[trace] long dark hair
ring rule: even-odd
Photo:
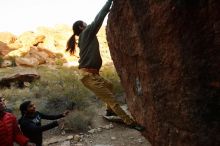
[[[30,102],[29,100],[24,102],[20,105],[20,109],[21,115],[23,118],[25,114],[29,105],[31,104],[31,100]]]
[[[73,24],[72,29],[73,30],[73,34],[69,39],[67,42],[66,49],[66,51],[73,55],[75,53],[76,43],[75,35],[79,36],[79,35],[82,31],[83,24],[84,22],[80,20],[78,21],[77,21]]]

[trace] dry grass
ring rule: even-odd
[[[84,87],[79,79],[78,69],[74,67],[68,68],[67,67],[55,66],[50,67],[46,66],[40,66],[34,69],[41,75],[40,79],[30,84],[25,88],[21,89],[15,87],[0,89],[0,93],[3,94],[8,101],[9,108],[11,108],[15,114],[20,115],[18,109],[20,104],[25,100],[29,100],[33,101],[36,105],[38,110],[50,114],[57,114],[62,112],[67,109],[77,109],[77,112],[75,112],[66,120],[67,122],[68,129],[77,130],[85,130],[88,126],[93,116],[93,110],[89,106],[94,98],[90,98],[95,95],[88,90]],[[118,77],[113,65],[108,65],[107,67],[103,67],[101,72],[102,76],[110,80],[114,85],[116,94],[122,94],[123,91]],[[10,68],[1,69],[0,76],[13,72],[14,71]]]

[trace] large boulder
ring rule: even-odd
[[[6,55],[11,51],[7,44],[3,42],[0,41],[0,56],[2,57]]]
[[[17,67],[19,68],[12,68],[9,73],[8,71],[6,74],[0,73],[0,88],[9,87],[14,86],[21,87],[21,88],[25,86],[25,83],[30,82],[31,82],[40,78],[40,76],[37,72],[37,71],[33,69],[25,68]]]
[[[126,92],[127,103],[131,113],[137,121],[147,128],[142,134],[148,138],[153,146],[216,146],[220,145],[220,66],[220,1],[218,0],[124,0],[122,1],[115,1],[109,15],[107,30],[107,39],[109,44],[111,55],[120,78]]]
[[[41,64],[49,63],[50,61],[50,59],[54,59],[56,56],[56,54],[52,52],[51,51],[44,48],[43,48],[32,46],[28,52],[23,56],[22,57],[18,57],[15,59],[16,65],[21,66],[27,66],[32,67],[37,66]]]
[[[17,38],[18,37],[13,34],[9,32],[0,32],[0,41],[6,43],[7,44],[14,43],[16,40]]]
[[[5,43],[0,41],[0,57],[3,58],[8,58],[6,56],[15,50],[15,48],[14,48],[9,45]]]

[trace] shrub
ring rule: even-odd
[[[91,122],[93,117],[95,113],[94,110],[87,108],[88,109],[81,111],[83,110],[79,111],[81,110],[77,111],[73,111],[75,112],[71,113],[66,117],[65,122],[66,126],[66,130],[74,131],[76,132],[80,131],[84,131],[88,130],[89,125],[91,125]]]
[[[65,63],[66,63],[66,60],[62,58],[59,58],[55,59],[55,64],[61,66]]]

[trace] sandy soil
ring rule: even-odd
[[[67,133],[63,135],[59,134],[61,133],[56,133],[51,135],[51,132],[47,131],[44,135],[44,145],[55,146],[151,146],[151,144],[143,137],[139,131],[132,129],[128,128],[126,125],[105,120],[102,115],[103,115],[105,111],[104,108],[98,108],[98,106],[96,110],[97,112],[96,116],[93,119],[93,123],[92,130],[95,130],[91,133],[87,132],[79,133]],[[101,128],[99,127],[103,127],[111,125],[109,129]],[[59,141],[60,142],[55,142],[55,141]],[[81,137],[79,138],[76,137]]]

